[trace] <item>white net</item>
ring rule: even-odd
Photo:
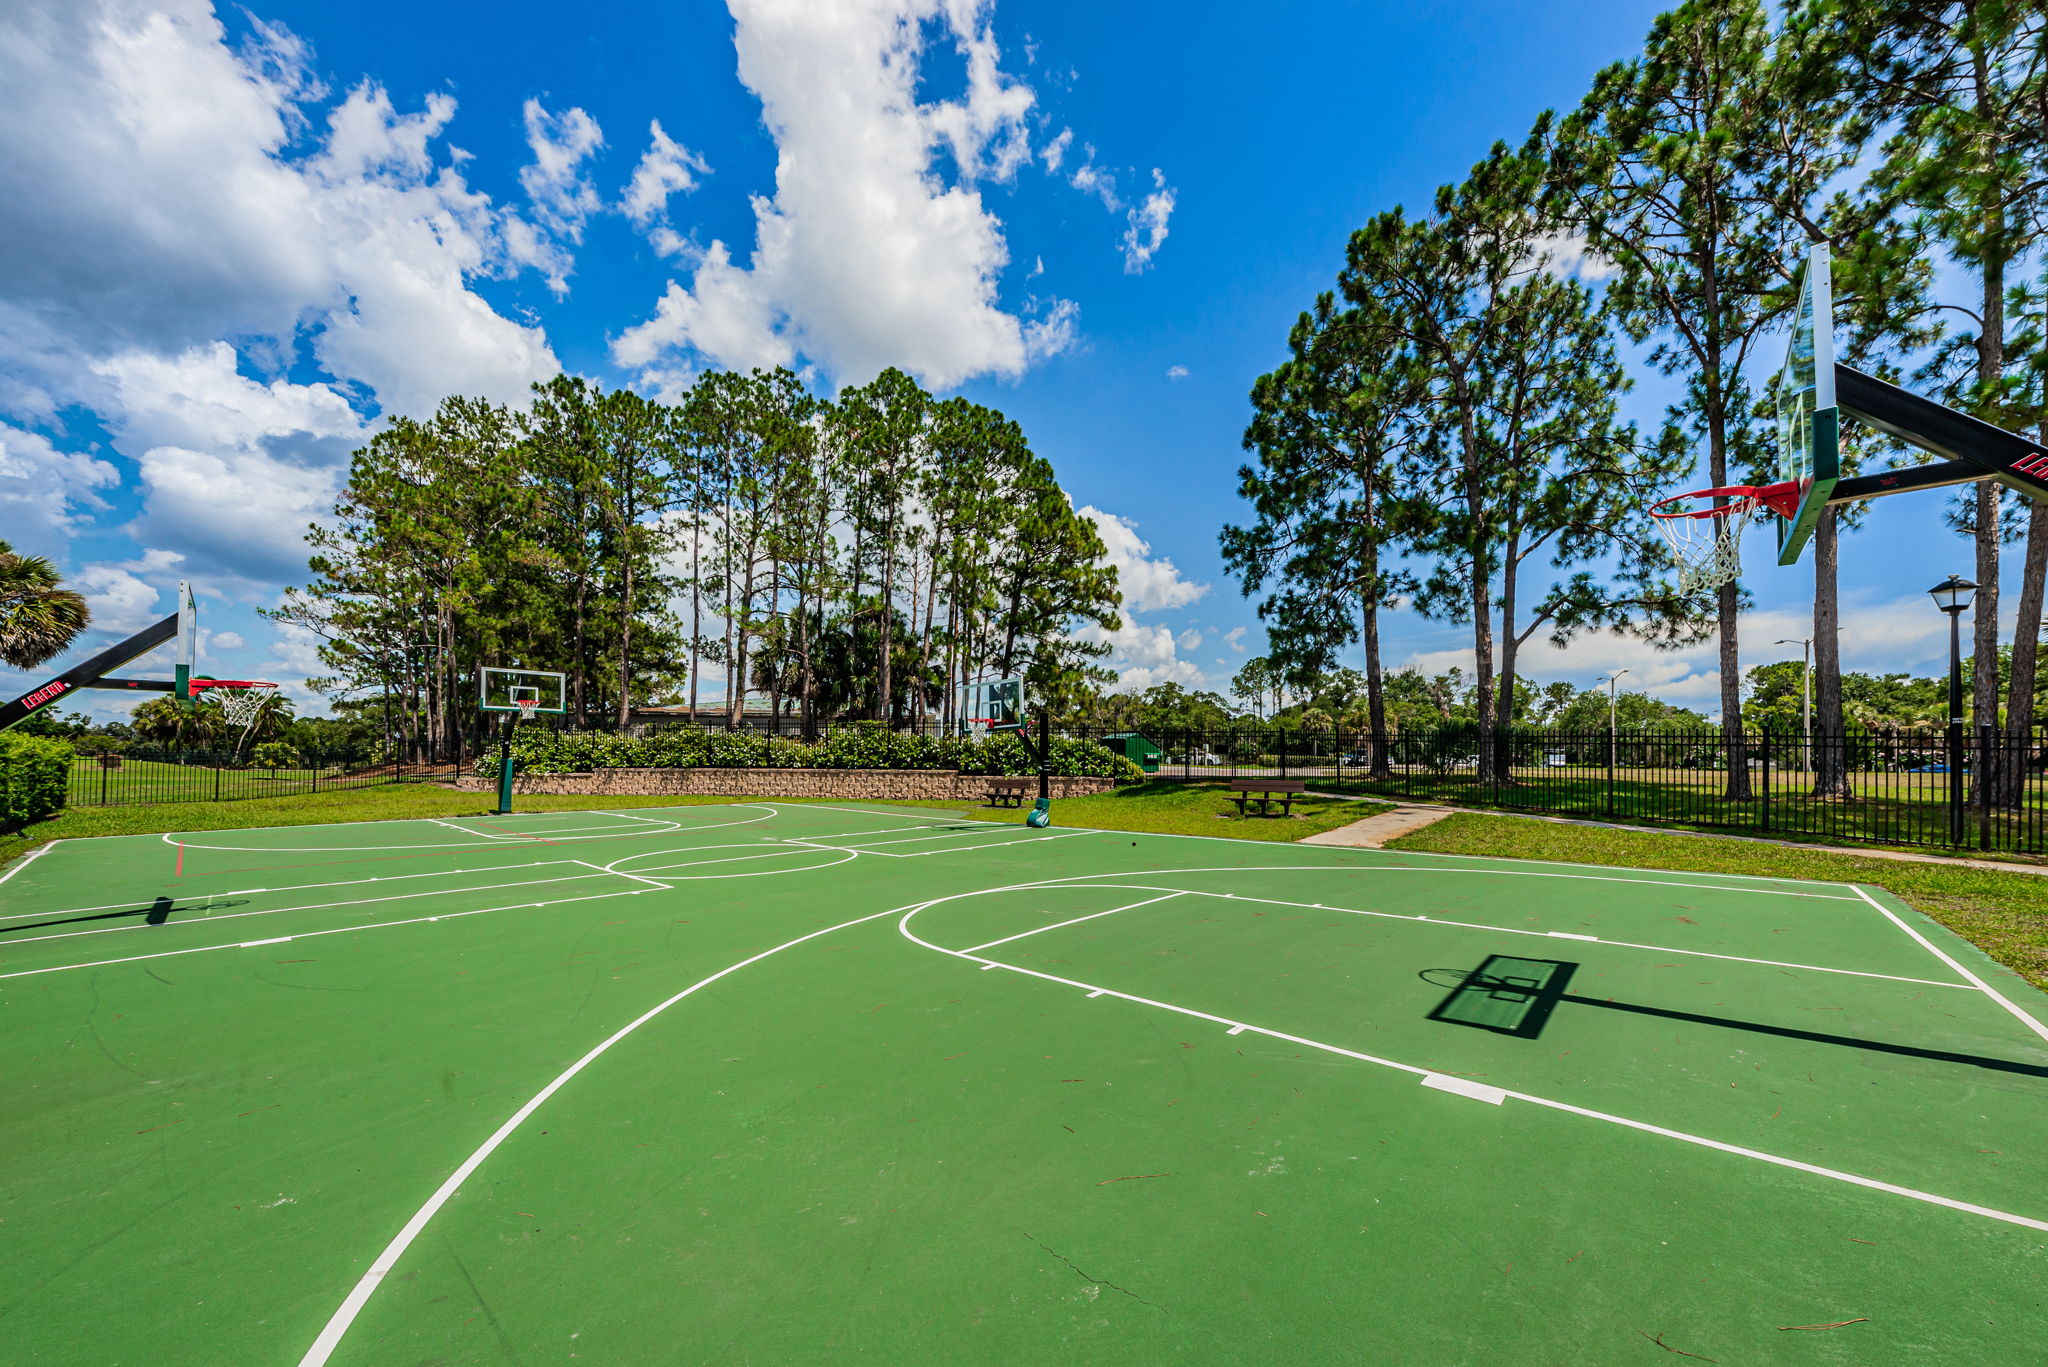
[[[536,717],[539,710],[539,700],[535,698],[519,698],[514,700],[522,722],[532,722]]]
[[[224,718],[230,725],[246,729],[257,720],[266,701],[275,694],[276,684],[246,684],[242,685],[217,685],[203,689],[200,696],[205,700],[220,706]]]
[[[1743,531],[1760,508],[1755,496],[1731,498],[1724,507],[1661,512],[1653,514],[1670,547],[1677,566],[1679,592],[1687,597],[1711,594],[1740,576],[1740,544]],[[1689,495],[1685,498],[1708,497],[1704,495]]]

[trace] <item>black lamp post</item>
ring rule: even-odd
[[[1963,744],[1963,720],[1961,683],[1960,616],[1970,608],[1977,585],[1954,574],[1928,591],[1939,608],[1950,617],[1949,715],[1947,733],[1947,765],[1949,784],[1951,841],[1959,845],[1964,842],[1964,787],[1962,774]]]

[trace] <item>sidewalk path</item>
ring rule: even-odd
[[[1428,806],[1397,806],[1392,809],[1329,831],[1305,837],[1296,843],[1371,848],[1381,848],[1389,841],[1414,832],[1453,814],[1456,808]]]

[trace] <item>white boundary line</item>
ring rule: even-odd
[[[1503,1098],[1510,1098],[1747,1158],[2048,1233],[2048,1222],[1789,1158],[1509,1089],[1499,1089]],[[994,967],[1079,989],[1091,996],[1109,996],[1208,1021],[1230,1028],[1231,1033],[1250,1032],[1414,1075],[1431,1086],[1430,1079],[1444,1076],[1434,1070],[1367,1054],[1261,1026],[1032,969],[980,958],[966,951],[951,950],[922,940],[908,929],[908,923],[918,913],[940,903],[982,894],[968,893],[938,899],[906,911],[897,925],[904,937],[928,949],[983,965],[982,972]]]
[[[651,878],[644,878],[638,875],[608,869],[603,866],[581,860],[571,860],[566,862],[577,864],[609,876],[626,878],[656,886],[666,888],[667,884]]]
[[[2014,1016],[2042,1039],[2048,1040],[2048,1027],[1992,987],[1976,974],[1934,944],[1888,908],[1874,898],[1860,885],[1851,886],[1865,902],[1879,911],[1914,940]]]
[[[269,942],[280,942],[450,920],[511,909],[536,908],[623,896],[639,895],[656,890],[651,888],[637,888],[618,892],[536,902],[505,904],[500,906],[439,913],[433,915],[300,932]],[[94,968],[243,947],[245,943],[228,943],[163,951],[156,953],[0,973],[0,980],[28,977],[83,968]]]
[[[217,832],[168,832],[158,837],[166,844],[188,848],[256,854],[285,853],[338,853],[372,851],[405,851],[444,848],[489,848],[509,842],[505,836],[486,836],[466,831],[475,838],[468,842],[454,842],[349,846],[277,847],[258,845],[226,845],[204,844],[175,838],[182,835],[212,834]],[[564,841],[641,838],[649,835],[679,832],[686,834],[757,823],[777,815],[774,809],[760,804],[691,804],[689,808],[668,808],[655,810],[679,810],[730,806],[747,813],[732,820],[706,824],[666,821],[667,831],[620,830],[594,835],[582,834],[561,836]],[[404,818],[404,824],[448,824],[437,818]],[[227,828],[252,831],[301,830],[307,827]],[[319,823],[319,827],[335,826],[397,824],[380,822],[357,823]],[[523,837],[528,841],[548,838],[546,836]]]
[[[1192,895],[1182,892],[1170,892],[1165,895],[1087,915],[1050,925],[1039,927],[972,947],[962,952],[969,954],[1067,926],[1165,901],[1179,896]]]
[[[823,935],[902,912],[900,907],[863,916],[806,934],[744,959],[700,980],[653,1007],[606,1038],[553,1079],[504,1122],[443,1183],[403,1227],[365,1271],[300,1361],[300,1367],[321,1367],[326,1364],[363,1307],[424,1228],[485,1160],[554,1094],[615,1045],[677,1003],[726,976],[777,953]]]
[[[63,838],[59,838],[42,845],[31,851],[3,873],[0,873],[0,884],[4,884],[14,876],[57,845]]]
[[[1775,967],[1890,980],[1916,984],[1970,990],[1971,983],[1952,982],[1833,967],[1607,939],[1597,936],[1569,932],[1530,930],[1454,920],[1442,916],[1409,915],[1321,904],[1313,904],[1244,894],[1190,891],[1192,896],[1329,911],[1369,917],[1535,937],[1560,938],[1657,953],[1668,953]]]
[[[615,865],[638,860],[718,849],[750,849],[759,853],[658,866],[643,874],[630,874],[611,866],[606,866],[605,872],[666,885],[682,881],[707,880],[744,877],[781,876],[831,868],[858,858],[858,851],[790,844],[778,845],[724,845],[691,847],[679,850],[650,852],[622,857]],[[749,873],[706,874],[685,873],[665,874],[662,870],[672,868],[692,868],[793,854],[842,854],[843,858],[791,868],[768,869]]]
[[[363,878],[288,885],[276,888],[250,888],[207,892],[187,891],[186,897],[219,898],[267,893],[288,894],[321,887],[359,887],[368,883],[426,878],[442,878],[465,874],[492,874],[524,868],[546,867],[567,863],[583,864],[580,860],[553,859],[500,865],[479,869],[441,870],[414,874],[380,875]],[[0,917],[0,921],[21,920],[39,916],[65,916],[97,911],[148,910],[132,901],[122,903],[62,909],[55,911],[11,914]]]
[[[584,865],[596,872],[554,878],[526,879],[505,883],[417,891],[376,898],[356,899],[320,904],[306,904],[203,916],[177,923],[182,926],[203,926],[225,920],[309,910],[330,909],[440,896],[454,897],[472,893],[587,879],[593,876],[622,877],[592,865]],[[11,946],[110,933],[162,931],[164,926],[141,924],[61,932],[31,937],[0,939],[0,957]],[[203,894],[210,900],[225,894]],[[550,861],[578,863],[582,861]]]
[[[1022,845],[1103,833],[1092,829],[1079,829],[1008,839],[988,841],[978,844],[946,846],[938,849],[907,852],[898,852],[872,848],[871,846],[846,847],[823,846],[818,848],[845,848],[851,853],[870,853],[880,857],[899,859],[919,858],[950,854],[973,853]],[[790,838],[790,843],[802,843],[798,838]],[[1007,825],[998,825],[996,829],[1007,829]]]

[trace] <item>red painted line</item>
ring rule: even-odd
[[[185,847],[182,843],[176,846],[177,850],[176,863],[174,869],[174,878],[182,876],[182,866],[185,853]]]

